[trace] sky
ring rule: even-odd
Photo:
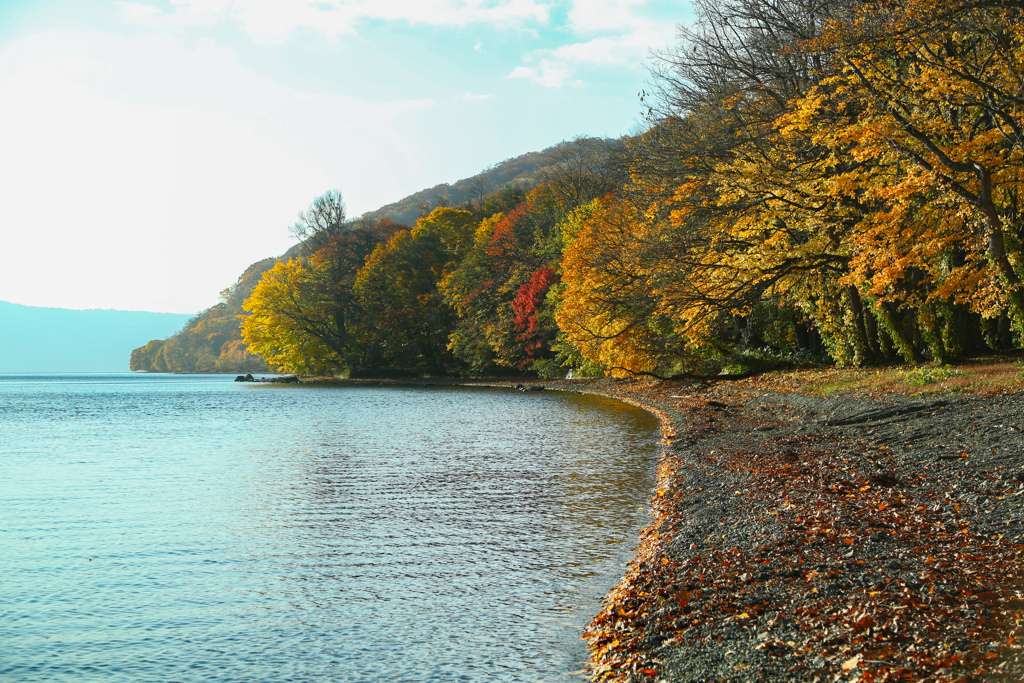
[[[194,313],[213,305],[250,263],[283,253],[293,242],[287,234],[298,213],[328,189],[341,190],[352,218],[436,184],[467,178],[501,161],[581,135],[617,137],[636,130],[642,121],[638,92],[647,85],[650,50],[669,48],[690,11],[688,2],[621,0],[0,0],[0,300],[34,306]]]

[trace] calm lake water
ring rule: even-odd
[[[657,423],[651,415],[611,400],[562,393],[473,388],[320,387],[238,384],[223,376],[114,375],[110,376],[0,376],[0,681],[577,681],[585,652],[578,635],[622,572],[654,482]]]

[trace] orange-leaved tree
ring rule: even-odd
[[[854,268],[857,276],[872,294],[890,298],[893,285],[910,280],[923,313],[923,326],[936,340],[943,335],[955,342],[949,328],[963,325],[964,308],[989,320],[1006,314],[1019,334],[1024,333],[1024,263],[1019,246],[1024,233],[1020,204],[1024,167],[1024,11],[1018,3],[921,0],[865,3],[850,17],[832,23],[822,37],[807,46],[834,61],[838,73],[830,81],[822,106],[835,106],[839,97],[857,114],[854,123],[832,133],[833,141],[880,173],[862,184],[862,195],[883,205],[856,241]]]

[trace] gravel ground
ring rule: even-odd
[[[737,386],[603,380],[548,386],[604,394],[644,405],[662,416],[666,439],[652,508],[656,522],[643,535],[636,560],[589,630],[594,680],[735,681],[893,681],[1024,680],[1024,582],[1024,396],[915,396],[848,394],[826,398],[758,390],[755,382]]]

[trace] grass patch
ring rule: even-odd
[[[920,366],[899,372],[901,380],[911,387],[920,387],[943,382],[962,373],[959,369],[947,365],[939,367]]]
[[[940,366],[931,364],[860,368],[845,368],[823,367],[773,372],[746,380],[752,388],[799,392],[825,396],[845,392],[894,393],[908,394],[927,393],[1010,393],[1024,390],[1024,361],[1016,357],[993,357],[974,359],[955,365]]]

